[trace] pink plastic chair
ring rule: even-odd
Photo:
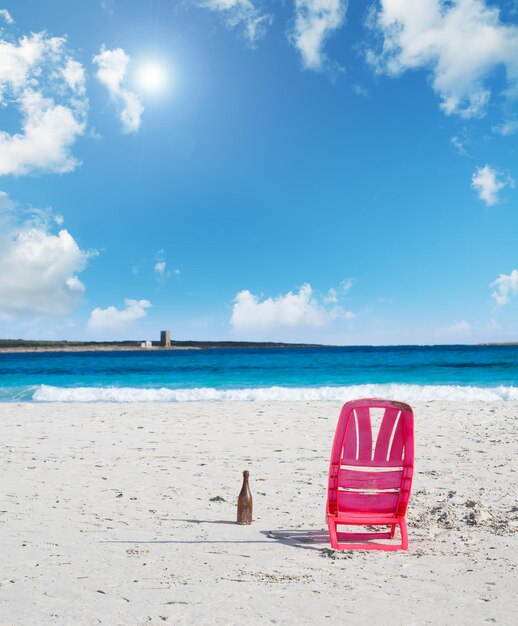
[[[408,549],[408,538],[405,517],[412,484],[414,460],[414,443],[413,412],[410,406],[400,402],[377,399],[362,399],[346,403],[342,408],[335,434],[329,472],[327,507],[327,519],[331,544],[334,549],[344,549],[387,550]],[[390,526],[388,532],[338,532],[337,526]],[[373,447],[372,422],[372,409],[384,409],[383,415],[377,438]],[[372,542],[381,539],[393,539],[398,525],[400,530],[401,540],[400,544]]]

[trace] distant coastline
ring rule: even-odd
[[[346,347],[309,343],[263,342],[237,341],[184,341],[172,340],[170,347],[163,346],[158,342],[152,342],[151,347],[141,347],[141,340],[130,340],[107,342],[85,341],[57,341],[10,339],[0,339],[0,353],[28,353],[51,352],[90,352],[131,351],[145,353],[151,351],[200,350],[227,349],[242,349],[303,348]],[[476,347],[518,346],[518,342],[496,342],[492,343],[471,344]],[[366,347],[381,348],[388,348],[396,346],[362,346],[356,345],[347,347],[356,348]]]
[[[170,347],[161,346],[159,342],[152,342],[151,347],[141,347],[141,341],[129,340],[114,342],[49,341],[0,339],[0,353],[74,352],[136,351],[144,353],[151,351],[200,350],[244,348],[295,348],[324,347],[319,344],[300,344],[277,342],[250,342],[228,341],[171,341]]]

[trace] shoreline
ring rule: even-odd
[[[206,385],[177,387],[157,386],[118,386],[106,384],[67,386],[44,384],[0,387],[0,404],[17,404],[23,402],[30,404],[64,403],[68,405],[105,403],[113,405],[130,404],[198,404],[209,403],[220,406],[230,402],[245,403],[249,405],[271,402],[283,405],[300,402],[333,404],[340,403],[362,397],[379,398],[390,398],[410,403],[422,403],[449,402],[457,406],[479,404],[487,405],[493,403],[511,405],[518,402],[518,386],[433,385],[427,384],[393,383],[310,386],[292,386],[288,385],[215,387]]]
[[[395,348],[434,348],[457,347],[461,348],[472,347],[488,348],[493,347],[518,347],[518,342],[466,344],[435,344],[417,345],[412,344],[394,345],[349,345],[345,346],[318,344],[293,344],[278,342],[253,342],[197,341],[178,342],[170,346],[153,345],[149,347],[141,347],[137,341],[131,345],[118,344],[88,343],[81,345],[65,345],[48,345],[8,346],[2,345],[2,341],[11,341],[9,340],[0,340],[0,354],[33,353],[63,353],[86,352],[126,352],[130,351],[141,353],[160,351],[234,349],[303,349],[308,348],[331,349],[351,349],[372,348],[381,350]]]
[[[111,346],[76,346],[48,347],[44,346],[40,347],[0,347],[0,354],[31,353],[57,353],[90,352],[137,352],[142,353],[158,351],[199,350],[204,349],[196,346],[176,346],[172,347],[154,346],[145,348],[137,346]]]
[[[291,344],[262,342],[258,343],[252,342],[203,342],[179,342],[169,346],[154,345],[146,347],[140,346],[138,342],[124,345],[110,344],[59,345],[55,346],[50,345],[34,346],[4,346],[0,345],[0,353],[26,353],[49,352],[61,353],[74,352],[106,352],[129,351],[143,353],[158,351],[171,352],[181,350],[208,350],[227,349],[231,350],[242,349],[282,349],[327,348],[334,348],[338,346],[326,346],[315,344]]]

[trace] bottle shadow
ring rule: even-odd
[[[316,551],[322,551],[329,548],[330,541],[327,529],[311,529],[313,530],[301,529],[294,530],[286,529],[279,529],[275,530],[261,530],[260,533],[266,538],[258,541],[256,540],[176,540],[172,539],[158,540],[104,540],[99,543],[144,544],[197,544],[201,543],[214,544],[235,544],[258,543],[267,544],[269,539],[290,547],[299,548]],[[210,524],[237,525],[235,521],[222,520],[187,519],[185,518],[162,518],[172,522],[180,522],[196,524]]]
[[[169,517],[165,518],[160,518],[167,521],[178,522],[190,523],[195,524],[212,524],[233,525],[237,525],[236,521],[222,520],[212,520],[198,519],[194,519],[172,518]]]
[[[145,540],[102,540],[98,543],[121,544],[184,544],[186,545],[191,544],[195,545],[206,544],[267,544],[268,542],[264,540],[219,540]]]
[[[246,544],[259,543],[264,544],[269,543],[265,540],[192,540],[177,540],[171,539],[157,540],[142,540],[136,539],[134,540],[103,540],[99,543],[140,544],[198,544],[202,543],[207,544]],[[186,518],[165,518],[160,518],[162,521],[179,522],[194,524],[203,524],[232,525],[237,526],[236,521],[222,520],[190,519]]]

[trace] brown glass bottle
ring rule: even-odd
[[[252,523],[252,513],[253,505],[252,496],[249,487],[249,473],[246,469],[243,473],[243,484],[238,498],[237,509],[237,524],[248,525]]]

